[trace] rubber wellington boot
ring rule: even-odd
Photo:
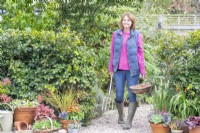
[[[120,103],[116,103],[116,105],[118,112],[119,116],[118,120],[118,124],[124,124],[125,123],[124,118],[124,102]]]
[[[132,126],[132,121],[135,114],[136,110],[138,106],[138,103],[136,102],[129,102],[128,113],[127,119],[125,123],[125,124],[122,125],[123,129],[127,130],[131,128]]]

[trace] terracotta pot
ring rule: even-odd
[[[200,133],[200,126],[196,126],[195,128],[189,129],[189,133]]]
[[[163,124],[156,124],[150,123],[151,128],[153,133],[169,133],[170,129],[170,127],[169,126],[165,127],[164,128]]]
[[[189,129],[188,126],[185,126],[181,129],[183,129],[183,133],[189,133]]]
[[[18,131],[23,130],[27,130],[28,128],[28,124],[24,121],[16,121],[18,122],[14,122],[15,130],[20,130]]]
[[[16,108],[14,111],[14,122],[20,121],[24,121],[25,122],[29,125],[32,125],[34,121],[35,116],[36,114],[35,113],[36,107],[25,107],[21,108]]]
[[[73,120],[60,120],[62,125],[63,130],[64,129],[67,129],[69,124],[73,123]]]

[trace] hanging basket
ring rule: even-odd
[[[153,85],[149,82],[144,82],[146,83],[137,84],[139,85],[130,86],[131,91],[136,94],[142,94],[150,90],[152,86]]]

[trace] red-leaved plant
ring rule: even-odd
[[[12,105],[10,105],[10,103],[12,100],[13,99],[9,96],[5,94],[0,94],[0,101],[1,109],[7,109],[5,110],[9,109],[13,109]]]
[[[4,78],[4,80],[3,78],[1,82],[0,80],[0,94],[8,94],[9,92],[9,88],[11,85],[11,80],[8,78]]]
[[[33,119],[37,120],[46,119],[46,117],[50,117],[51,119],[55,119],[56,117],[56,115],[54,113],[54,109],[53,109],[48,106],[43,105],[45,104],[40,104],[36,109],[36,117]]]
[[[12,99],[11,97],[5,94],[0,94],[0,102],[3,104],[9,103]]]

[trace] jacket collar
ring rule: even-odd
[[[122,35],[122,31],[123,33],[122,29],[120,29],[116,31],[117,34]],[[134,36],[134,30],[131,29],[130,31],[130,35],[133,36]]]

